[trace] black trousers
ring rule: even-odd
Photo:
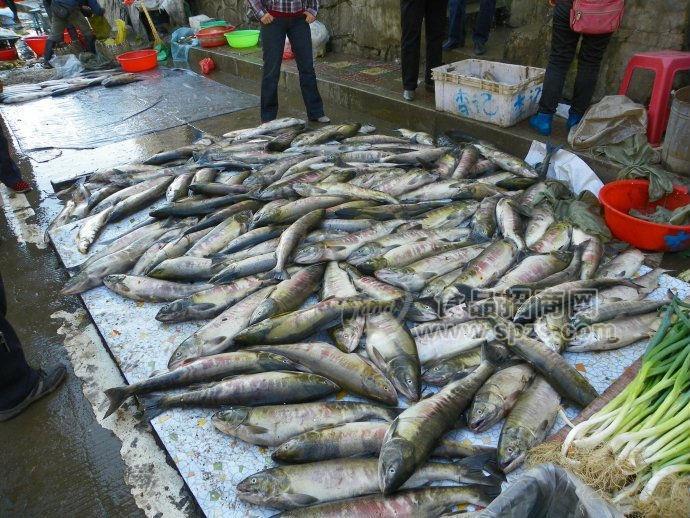
[[[11,409],[21,402],[33,389],[38,381],[38,373],[29,366],[24,357],[21,344],[14,330],[5,317],[7,306],[2,278],[0,276],[0,410]]]
[[[415,90],[418,84],[419,74],[422,21],[424,21],[426,37],[426,63],[425,80],[428,84],[432,81],[431,70],[436,67],[442,65],[442,47],[445,36],[446,24],[446,15],[448,0],[401,0],[401,21],[402,29],[401,52],[401,62],[403,86],[405,90]]]
[[[543,113],[555,114],[558,103],[561,98],[567,74],[576,52],[578,43],[582,40],[578,57],[578,67],[570,113],[584,115],[591,102],[596,86],[603,56],[611,38],[611,34],[599,35],[582,35],[571,30],[570,25],[570,11],[572,7],[572,0],[558,0],[553,15],[553,31],[551,52],[547,68],[539,110]]]
[[[303,16],[292,18],[275,18],[271,24],[261,26],[261,33],[264,64],[261,89],[261,116],[262,122],[272,121],[277,117],[278,109],[278,86],[286,35],[289,40],[294,54],[299,74],[301,92],[309,119],[314,120],[324,116],[323,102],[318,90],[314,62],[310,27]]]
[[[449,5],[449,23],[448,40],[455,44],[464,44],[466,39],[466,4],[467,0],[450,0]],[[489,38],[490,31],[496,9],[496,0],[480,0],[480,7],[473,33],[473,42],[486,44]]]
[[[17,166],[10,156],[9,146],[6,138],[0,128],[0,182],[9,187],[12,186],[21,180],[21,174]]]

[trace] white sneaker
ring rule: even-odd
[[[327,116],[324,115],[315,120],[315,122],[324,123],[330,123],[331,121],[331,119]]]
[[[404,90],[403,95],[404,100],[411,102],[412,101],[415,99],[415,91],[413,90]]]

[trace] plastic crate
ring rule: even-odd
[[[545,69],[474,59],[469,59],[432,69],[435,82],[435,100],[437,109],[484,122],[488,122],[503,127],[512,126],[535,113],[541,96]]]

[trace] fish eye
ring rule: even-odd
[[[480,415],[483,414],[483,410],[481,409],[477,409],[476,412],[476,414]]]
[[[410,378],[406,378],[406,383],[411,384],[413,383],[413,380]]]
[[[176,355],[174,356],[179,358],[181,355],[182,357],[182,355],[181,351],[178,351],[174,354]]]
[[[252,485],[253,484],[256,484],[258,481],[259,480],[255,477],[254,476],[251,480]]]
[[[393,467],[390,467],[388,470],[388,471],[390,474],[394,474],[396,471],[397,470]]]
[[[511,454],[513,453],[513,448],[514,447],[510,446],[506,448],[506,451]]]

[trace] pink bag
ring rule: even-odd
[[[570,15],[570,24],[573,31],[583,34],[590,35],[596,35],[613,33],[619,29],[624,12],[624,0],[574,0]]]

